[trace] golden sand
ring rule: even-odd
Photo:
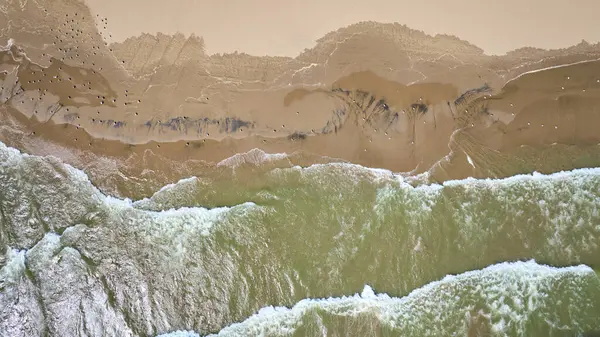
[[[223,159],[258,148],[267,153],[290,153],[290,164],[309,165],[314,162],[338,160],[400,172],[430,172],[429,180],[436,181],[468,177],[501,177],[536,170],[546,172],[595,165],[600,139],[600,45],[580,44],[566,49],[543,51],[524,48],[501,56],[488,56],[475,46],[451,36],[430,36],[398,24],[360,23],[331,32],[296,57],[257,57],[244,54],[206,55],[202,38],[194,36],[147,34],[110,44],[102,38],[107,19],[92,16],[86,6],[76,1],[59,1],[40,8],[29,2],[22,9],[13,3],[7,12],[15,20],[28,18],[28,30],[4,29],[0,41],[15,40],[0,54],[1,114],[6,126],[0,134],[1,141],[35,154],[50,154],[48,148],[35,145],[45,142],[138,166],[148,153],[173,162],[202,162],[196,169],[165,173],[166,180],[198,174],[198,170],[211,170]],[[165,172],[174,166],[164,164]],[[546,159],[535,159],[543,153]]]

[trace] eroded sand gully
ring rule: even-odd
[[[546,172],[600,164],[600,110],[600,46],[584,43],[562,50],[519,49],[504,56],[487,56],[477,47],[451,36],[429,36],[401,25],[364,22],[329,33],[296,58],[251,56],[246,54],[206,55],[202,38],[195,36],[146,34],[113,44],[106,43],[108,18],[93,17],[85,5],[76,1],[7,2],[0,10],[0,42],[6,45],[0,53],[1,111],[3,124],[0,140],[34,154],[53,153],[77,165],[73,152],[117,161],[125,174],[142,179],[143,170],[131,169],[148,164],[148,155],[165,159],[151,169],[157,185],[208,171],[223,171],[214,165],[227,157],[259,148],[268,153],[294,154],[277,165],[309,165],[315,162],[342,161],[410,173],[430,172],[428,179],[435,181],[467,177],[499,177],[536,170]],[[133,187],[116,192],[131,196]]]

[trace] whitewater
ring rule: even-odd
[[[70,336],[204,336],[327,336],[404,335],[581,336],[600,330],[600,281],[597,268],[600,264],[600,169],[582,169],[548,175],[536,174],[485,180],[470,179],[413,187],[397,174],[350,164],[324,164],[307,167],[277,168],[255,174],[252,184],[241,179],[222,182],[191,177],[162,188],[149,198],[134,201],[109,196],[92,185],[87,174],[52,157],[30,156],[0,143],[0,204],[2,257],[0,261],[0,336],[22,336],[46,334]],[[205,205],[206,195],[215,192],[227,196],[228,204]]]

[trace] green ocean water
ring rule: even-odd
[[[94,187],[85,174],[51,157],[27,156],[1,144],[0,149],[0,243],[4,252],[0,265],[0,336],[58,335],[63,336],[191,336],[215,334],[225,336],[586,336],[600,332],[600,169],[584,169],[547,175],[536,174],[497,180],[465,180],[415,187],[388,171],[347,164],[330,164],[262,170],[225,179],[189,178],[158,190],[151,198],[134,201],[107,196]]]

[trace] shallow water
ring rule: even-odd
[[[267,170],[228,179],[189,178],[161,189],[148,199],[133,201],[106,196],[93,186],[85,174],[51,157],[28,156],[1,144],[0,149],[0,205],[2,224],[0,240],[4,253],[0,266],[0,335],[130,336],[157,335],[183,329],[197,334],[329,336],[366,335],[573,336],[600,329],[600,280],[592,268],[600,267],[600,169],[584,169],[547,175],[536,174],[499,180],[465,180],[415,187],[391,172],[347,164],[328,164]]]

